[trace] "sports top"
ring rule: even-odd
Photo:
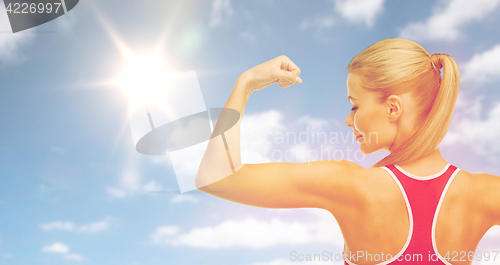
[[[365,252],[363,257],[361,253],[357,257],[355,252],[349,253],[343,253],[344,261],[344,265],[356,265],[355,261],[360,258],[375,261],[383,261],[375,264],[378,265],[384,265],[396,263],[403,264],[441,264],[452,265],[437,252],[435,237],[435,230],[437,218],[439,211],[447,190],[456,175],[461,170],[451,164],[447,164],[442,171],[434,175],[422,177],[413,175],[407,172],[397,165],[392,165],[381,167],[389,173],[398,185],[403,195],[406,205],[409,217],[410,226],[406,243],[398,254],[391,258],[390,254],[379,253],[370,257],[370,254]]]

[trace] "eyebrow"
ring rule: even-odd
[[[358,100],[354,98],[355,97],[349,96],[348,95],[348,100],[354,99],[352,100]]]

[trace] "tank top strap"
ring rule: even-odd
[[[412,237],[408,246],[404,253],[418,254],[422,254],[422,257],[429,257],[429,254],[437,254],[435,242],[435,227],[440,207],[449,186],[455,175],[458,173],[459,169],[453,165],[448,164],[439,172],[429,176],[417,176],[408,172],[396,165],[385,166],[399,182],[401,191],[408,200],[407,207],[413,219],[409,221],[412,223]],[[446,264],[448,263],[444,260],[440,260]],[[428,259],[423,261],[429,261]]]
[[[400,190],[407,199],[412,213],[415,228],[419,228],[419,230],[425,229],[425,234],[430,236],[432,221],[440,200],[452,176],[458,171],[456,167],[450,164],[447,164],[442,171],[430,176],[415,176],[405,171],[400,167],[396,165],[390,165],[385,167],[392,172],[393,177],[395,177],[400,184]]]

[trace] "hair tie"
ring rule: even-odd
[[[434,69],[438,72],[440,72],[440,69],[443,67],[441,61],[441,54],[437,53],[436,54],[432,54],[430,57],[431,63]]]

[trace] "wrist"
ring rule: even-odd
[[[246,71],[238,77],[235,88],[239,90],[245,94],[247,101],[250,96],[255,90],[255,83],[254,83],[250,72]]]

